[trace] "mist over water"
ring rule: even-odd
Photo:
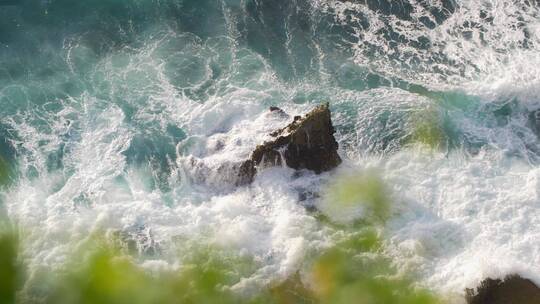
[[[419,285],[442,293],[460,295],[486,277],[517,273],[540,284],[540,125],[534,114],[540,107],[540,7],[538,1],[436,0],[365,1],[309,0],[49,0],[45,1],[23,0],[0,4],[0,182],[2,186],[0,210],[24,232],[24,258],[33,269],[62,267],[82,241],[95,231],[115,232],[130,243],[132,256],[149,271],[180,268],[189,250],[187,239],[208,242],[253,258],[258,267],[232,289],[247,294],[276,281],[284,280],[303,268],[306,258],[333,245],[348,232],[323,223],[312,210],[317,207],[334,222],[343,223],[371,218],[362,208],[344,212],[334,209],[324,193],[339,177],[372,175],[380,178],[392,206],[384,232],[385,252],[402,272],[414,277]],[[252,186],[234,187],[216,169],[224,163],[242,160],[273,131],[286,125],[292,119],[270,113],[268,106],[279,106],[293,118],[329,101],[344,163],[337,171],[320,175],[272,167],[259,174]]]

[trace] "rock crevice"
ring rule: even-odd
[[[318,174],[331,170],[337,167],[342,161],[338,153],[338,144],[334,136],[335,130],[332,124],[331,115],[328,104],[324,104],[319,106],[304,116],[295,116],[293,122],[284,128],[274,131],[269,135],[274,139],[257,146],[251,155],[249,159],[242,163],[239,168],[239,176],[238,185],[247,184],[252,182],[258,170],[265,167],[276,166],[286,166],[297,170],[304,169],[311,170]],[[284,112],[280,109],[274,107],[270,110]]]

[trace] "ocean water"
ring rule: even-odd
[[[184,256],[178,248],[183,239],[209,242],[253,258],[260,266],[231,289],[246,294],[288,277],[302,269],[306,257],[331,246],[344,232],[319,220],[315,208],[342,226],[374,216],[359,206],[334,204],[327,188],[343,179],[378,176],[391,203],[389,217],[383,228],[385,255],[390,256],[399,270],[414,277],[418,285],[445,295],[462,296],[465,288],[475,287],[483,278],[516,273],[540,283],[540,130],[535,115],[540,108],[540,4],[533,0],[357,0],[24,0],[0,2],[0,138],[0,180],[2,184],[0,212],[24,231],[24,258],[31,270],[61,268],[80,242],[96,231],[116,232],[131,241],[136,262],[150,271],[181,268]],[[334,171],[320,175],[272,167],[260,173],[252,185],[236,188],[219,166],[244,159],[270,132],[287,124],[292,116],[302,114],[324,102],[329,102],[344,164]],[[280,106],[290,117],[271,114],[269,106]]]

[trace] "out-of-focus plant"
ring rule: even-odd
[[[228,250],[223,249],[210,245],[205,246],[195,246],[190,248],[191,252],[184,259],[182,267],[173,280],[167,279],[171,284],[172,290],[180,296],[180,303],[237,303],[242,300],[235,294],[228,288],[239,282],[243,277],[253,273],[256,269],[256,265],[252,259],[240,256]]]
[[[309,303],[367,304],[376,303],[431,304],[440,303],[428,292],[414,289],[410,281],[395,276],[390,260],[381,254],[382,244],[376,229],[368,228],[350,234],[332,247],[306,261],[308,267],[283,282],[262,288],[257,295],[247,298],[232,292],[229,287],[239,282],[242,277],[256,270],[256,265],[253,261],[213,246],[194,246],[182,262],[182,267],[177,270],[161,271],[154,273],[142,268],[113,241],[92,241],[92,245],[82,246],[75,254],[73,260],[67,263],[63,271],[45,275],[30,284],[43,284],[40,294],[27,294],[22,301],[15,301],[16,290],[20,288],[19,280],[21,272],[17,263],[17,241],[10,236],[1,239],[1,303],[16,303],[99,304],[206,303],[286,304]]]
[[[407,304],[432,304],[439,303],[435,297],[425,290],[416,290],[408,279],[398,276],[391,265],[391,261],[380,252],[381,246],[381,241],[373,230],[367,229],[366,231],[355,233],[323,254],[314,262],[311,272],[313,290],[319,303],[356,304],[394,303]]]
[[[129,255],[124,254],[120,248],[107,241],[99,241],[89,246],[91,251],[82,263],[75,259],[68,264],[66,273],[59,275],[53,285],[52,291],[47,297],[46,303],[70,304],[81,303],[125,304],[170,303],[238,303],[238,296],[232,293],[229,288],[240,279],[243,271],[249,271],[253,265],[250,260],[229,254],[212,246],[200,246],[191,248],[192,252],[186,255],[179,270],[175,271],[162,271],[153,274],[137,265]]]
[[[103,304],[192,304],[206,303],[287,304],[307,303],[368,304],[432,304],[441,303],[428,291],[415,288],[413,281],[402,275],[398,275],[390,259],[384,253],[384,224],[390,217],[391,199],[383,182],[373,171],[361,174],[350,174],[339,177],[328,188],[323,197],[324,204],[319,207],[325,224],[335,231],[335,244],[324,250],[308,253],[300,270],[283,281],[261,287],[257,294],[239,295],[231,289],[244,278],[252,276],[261,267],[253,259],[200,240],[179,240],[180,261],[178,269],[151,271],[140,266],[126,239],[119,233],[95,233],[79,244],[60,271],[34,271],[21,292],[22,267],[18,264],[18,241],[12,234],[4,234],[0,239],[0,303]]]
[[[333,246],[314,259],[313,265],[308,272],[309,285],[313,293],[314,303],[347,303],[369,304],[382,303],[425,304],[440,303],[435,297],[425,290],[415,289],[412,281],[402,275],[398,275],[392,264],[392,260],[383,253],[383,241],[380,236],[384,230],[384,224],[391,216],[391,199],[388,190],[375,171],[356,174],[346,174],[339,177],[329,186],[321,201],[320,210],[330,225],[338,224],[338,229],[343,232],[344,237]],[[349,225],[339,226],[344,223]]]
[[[249,304],[310,304],[317,303],[317,299],[314,294],[309,285],[304,283],[299,273],[296,273],[286,280],[275,285],[269,286],[253,298],[246,301]]]
[[[440,113],[433,108],[429,108],[413,114],[410,121],[412,130],[410,135],[406,139],[407,143],[412,144],[418,144],[431,149],[438,149],[444,147],[446,144],[447,139],[443,128]]]
[[[261,295],[250,302],[252,304],[268,304],[272,303],[283,304],[311,303],[332,304],[436,304],[442,303],[428,291],[415,288],[413,282],[404,277],[398,276],[392,266],[391,260],[387,258],[381,253],[382,243],[375,229],[367,228],[352,234],[334,246],[312,260],[304,276],[296,274],[287,280],[275,286],[261,292]]]
[[[16,295],[17,291],[21,288],[21,284],[23,279],[23,270],[20,263],[18,255],[18,239],[15,233],[0,226],[0,304],[10,304],[15,303]]]
[[[331,221],[342,224],[350,224],[360,221],[363,225],[367,224],[384,223],[390,215],[390,201],[387,190],[378,175],[374,172],[367,172],[360,174],[346,174],[339,177],[327,187],[317,208],[325,215],[329,217]]]

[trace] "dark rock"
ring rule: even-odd
[[[337,152],[338,146],[334,136],[335,130],[332,125],[331,116],[328,104],[318,106],[304,117],[298,116],[294,117],[294,121],[286,127],[269,134],[276,139],[264,143],[256,147],[249,159],[241,165],[239,184],[246,184],[252,181],[256,173],[258,168],[264,167],[285,165],[294,169],[306,169],[311,170],[318,174],[336,168],[342,161]]]
[[[468,304],[540,304],[540,288],[531,281],[523,278],[517,275],[506,276],[505,280],[495,279],[487,279],[481,282],[480,286],[475,289],[466,289],[466,299]]]
[[[275,113],[283,117],[287,117],[289,116],[285,111],[278,107],[273,106],[268,109],[273,113]]]
[[[236,182],[237,186],[241,185],[245,185],[251,183],[256,173],[256,169],[255,165],[252,160],[248,160],[239,165],[237,172],[238,172],[238,178]]]
[[[256,174],[255,167],[249,161],[239,162],[226,162],[216,165],[209,165],[200,159],[191,156],[181,160],[181,165],[188,170],[186,178],[192,183],[199,184],[205,184],[219,191],[225,191],[230,190],[233,185],[238,186],[245,185],[251,182],[250,178]]]

